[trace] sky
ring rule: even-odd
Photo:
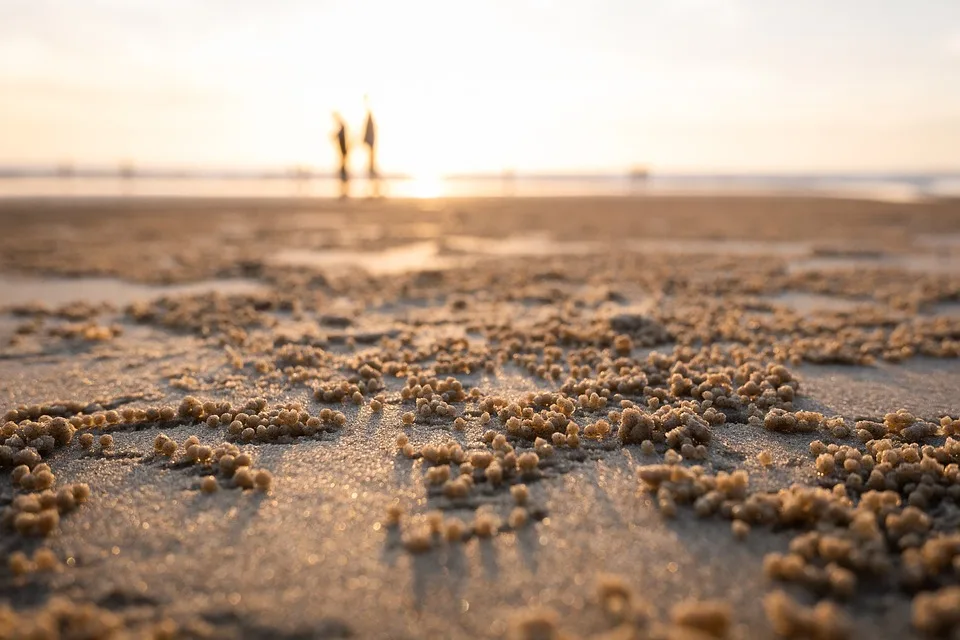
[[[362,136],[365,93],[377,118],[380,168],[417,175],[480,172],[619,172],[638,165],[661,171],[696,172],[926,171],[960,169],[960,3],[956,0],[804,0],[798,3],[763,0],[123,0],[1,0],[0,5],[0,164],[76,163],[113,165],[126,159],[140,166],[259,168],[303,166],[325,169],[335,166],[332,111],[342,112],[356,141]],[[363,165],[359,144],[352,162]]]

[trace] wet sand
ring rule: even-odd
[[[922,637],[937,625],[917,621],[918,594],[939,593],[958,582],[960,565],[916,576],[912,552],[955,532],[958,511],[949,446],[960,378],[960,200],[890,203],[820,198],[649,197],[435,201],[159,200],[6,201],[0,211],[0,410],[7,414],[0,450],[0,557],[28,559],[27,570],[5,560],[0,568],[0,638],[52,625],[77,630],[80,610],[90,637],[434,638],[565,637],[713,637],[717,624],[696,625],[670,608],[683,600],[722,608],[726,638],[765,637],[789,631],[764,598],[782,589],[801,607],[831,601],[837,608],[816,618],[850,625],[833,637]],[[866,506],[872,465],[884,464],[881,440],[940,462],[928,497],[917,480],[885,488],[900,502],[877,516],[884,543],[870,570],[856,559],[810,555],[803,577],[770,571],[770,554],[786,554],[808,532],[843,538]],[[13,468],[34,448],[55,477],[53,489],[85,482],[91,497],[63,513],[50,533],[14,522],[38,487],[24,487]],[[745,470],[750,486],[707,513],[678,475],[658,489],[637,472],[666,464],[703,474],[693,485],[721,486],[727,474]],[[791,486],[823,488],[842,515],[786,522]],[[273,477],[269,490],[249,489],[221,461],[228,442]],[[813,441],[858,450],[857,468],[819,471]],[[931,526],[904,533],[883,518],[902,515],[910,505],[923,512]],[[781,500],[770,519],[741,515],[751,499]],[[922,433],[917,441],[886,413],[907,410]],[[52,549],[59,566],[47,572],[37,567],[36,550]],[[611,606],[611,580],[625,589],[626,614]],[[155,448],[161,432],[178,444],[171,457]],[[517,621],[532,615],[547,633],[538,637]],[[854,575],[854,590],[834,578],[838,567]],[[448,467],[436,447],[459,444]],[[72,432],[45,443],[37,435],[56,428]],[[466,528],[453,542],[445,538],[454,519]],[[749,534],[738,540],[731,522],[749,523]],[[522,505],[510,490],[520,484],[530,492]],[[631,432],[636,414],[653,426]],[[200,490],[206,476],[214,476],[216,492]]]

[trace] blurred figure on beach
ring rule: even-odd
[[[380,186],[379,177],[376,165],[376,128],[369,102],[369,97],[365,95],[364,99],[366,107],[366,118],[363,142],[367,146],[369,160],[368,169],[369,178],[371,186],[371,194],[375,197],[380,196]]]
[[[349,178],[347,166],[348,150],[346,125],[339,113],[334,112],[333,116],[337,129],[334,135],[339,153],[340,163],[339,175],[340,181],[340,197],[345,199],[348,195],[349,185]]]

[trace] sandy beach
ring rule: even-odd
[[[816,197],[700,197],[401,200],[193,199],[9,199],[0,203],[0,576],[0,638],[140,638],[921,638],[960,631],[960,473],[960,363],[960,199],[902,203]]]

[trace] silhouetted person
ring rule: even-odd
[[[333,117],[338,128],[334,136],[337,142],[340,159],[340,165],[339,174],[341,190],[341,198],[347,197],[349,186],[348,184],[349,178],[347,167],[348,150],[346,126],[342,118],[338,113],[334,113]]]
[[[379,195],[379,177],[376,165],[376,126],[366,97],[367,109],[364,136],[363,142],[367,146],[369,163],[368,166],[368,171],[372,192],[374,196]]]

